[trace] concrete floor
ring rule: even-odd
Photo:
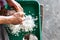
[[[44,19],[43,23],[44,21],[43,26],[43,32],[42,30],[43,34],[43,38],[41,39],[46,40],[60,40],[60,0],[40,0],[40,3],[43,4],[44,8]]]

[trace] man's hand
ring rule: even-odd
[[[0,16],[0,24],[22,24],[22,23],[24,19],[24,13],[22,12],[17,12],[12,15],[10,16]]]
[[[14,16],[17,20],[18,22],[19,20],[18,24],[19,22],[22,23],[23,22],[25,13],[23,12],[17,12],[14,10],[8,10],[7,15],[10,16]]]
[[[12,15],[18,20],[21,25],[24,20],[24,12],[17,12]]]
[[[6,0],[9,5],[10,6],[14,8],[15,8],[16,11],[19,12],[23,11],[23,9],[19,3],[14,0]]]
[[[24,14],[23,9],[19,3],[18,3],[14,0],[6,0],[9,6],[13,7],[13,9],[14,7],[16,12],[7,14],[10,16],[0,16],[0,24],[22,24],[22,23],[24,19]]]

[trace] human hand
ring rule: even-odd
[[[23,16],[25,15],[24,12],[17,12],[12,15],[18,20],[16,21],[20,21],[18,23],[22,24],[22,22],[23,22],[25,17]]]
[[[23,9],[19,3],[14,0],[6,0],[6,2],[7,2],[9,6],[13,7],[15,10],[15,11],[19,12],[23,11]]]

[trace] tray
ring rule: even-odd
[[[5,25],[6,27],[5,27],[8,34],[10,40],[23,40],[23,37],[27,34],[33,34],[39,39],[37,40],[41,40],[41,36],[42,38],[41,33],[42,33],[41,28],[41,23],[40,10],[40,4],[39,6],[38,2],[34,1],[18,1],[16,2],[20,3],[23,8],[25,13],[27,14],[25,15],[33,15],[31,16],[35,18],[38,17],[38,19],[39,20],[35,21],[35,23],[37,27],[34,28],[32,32],[22,32],[22,30],[19,34],[19,36],[12,35],[9,31],[10,31],[7,27],[9,25]],[[8,10],[9,10],[13,9],[7,5],[4,7]]]

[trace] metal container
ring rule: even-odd
[[[18,1],[16,2],[20,3],[23,8],[25,13],[27,14],[25,15],[31,15],[35,18],[36,16],[38,19],[39,20],[35,21],[35,23],[37,27],[34,28],[32,32],[22,32],[22,30],[19,34],[19,36],[12,35],[9,31],[11,30],[9,29],[7,29],[7,24],[6,26],[6,27],[5,27],[8,34],[10,40],[23,40],[23,37],[27,34],[33,34],[39,39],[37,40],[42,40],[41,32],[42,34],[41,27],[41,18],[40,14],[41,16],[40,11],[40,6],[38,2],[36,1]],[[11,9],[12,8],[7,5],[4,7],[8,10],[9,10]]]

